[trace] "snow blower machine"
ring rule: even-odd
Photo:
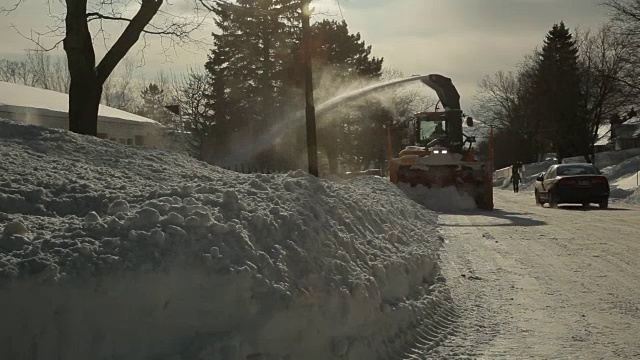
[[[478,209],[493,210],[493,190],[491,162],[480,162],[474,153],[473,146],[476,140],[474,136],[468,136],[463,133],[463,120],[469,128],[473,125],[473,118],[465,117],[460,107],[460,97],[450,78],[434,74],[421,79],[424,84],[435,90],[444,110],[439,112],[437,106],[435,112],[422,112],[415,115],[411,134],[405,143],[410,145],[399,153],[399,157],[390,159],[389,164],[390,179],[394,184],[403,183],[412,186],[422,185],[431,188],[440,188],[455,186],[458,190],[469,194],[475,201]]]

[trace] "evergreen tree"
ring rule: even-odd
[[[365,44],[359,33],[351,34],[345,21],[323,20],[312,25],[310,40],[314,73],[315,97],[320,102],[336,96],[336,89],[346,84],[352,83],[357,80],[369,80],[381,78],[383,59],[371,56],[372,47]],[[362,149],[371,149],[376,144],[368,144],[362,148],[355,144],[362,144],[367,139],[376,142],[383,137],[369,137],[372,132],[381,132],[383,123],[379,121],[372,121],[373,116],[381,112],[381,103],[368,103],[367,106],[358,107],[359,111],[335,112],[320,120],[318,126],[318,140],[327,157],[330,173],[336,173],[339,160],[362,163],[373,155],[362,156]],[[295,85],[300,87],[304,86],[301,75],[300,60],[296,60],[289,66],[293,73],[297,73]],[[296,54],[302,54],[299,49]]]
[[[294,37],[291,33],[299,6],[296,0],[239,0],[236,4],[222,1],[218,2],[215,8],[216,19],[215,23],[221,32],[213,34],[214,47],[209,56],[205,67],[208,73],[210,90],[207,95],[207,104],[216,127],[216,138],[220,152],[232,152],[235,145],[242,143],[250,143],[260,134],[264,132],[282,112],[283,102],[285,70],[284,64],[290,56]],[[222,157],[218,155],[218,159],[210,161],[219,161]]]
[[[544,136],[551,140],[553,148],[557,154],[558,161],[570,156],[585,155],[589,153],[589,128],[581,107],[583,102],[583,95],[581,91],[581,82],[578,58],[578,49],[575,41],[568,28],[562,22],[553,26],[547,35],[537,65],[533,93],[536,117],[545,123],[542,127]]]
[[[164,90],[158,84],[150,83],[142,90],[141,95],[143,102],[142,107],[138,112],[139,115],[152,119],[159,122],[167,128],[167,130],[174,131],[182,130],[179,120],[173,117],[173,115],[164,108],[167,101],[167,97]]]

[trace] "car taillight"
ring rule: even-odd
[[[597,184],[607,184],[608,182],[607,178],[605,177],[596,177],[592,179],[592,183]]]
[[[575,184],[577,183],[575,179],[569,178],[563,178],[558,181],[558,184],[566,185],[570,185]]]

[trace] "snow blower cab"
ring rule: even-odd
[[[464,116],[459,104],[459,96],[450,79],[439,75],[432,75],[422,81],[436,91],[445,111],[423,112],[416,114],[413,123],[413,133],[410,140],[411,145],[402,150],[397,158],[391,160],[389,169],[390,179],[393,183],[404,183],[413,186],[421,185],[431,188],[439,188],[453,186],[470,195],[474,200],[478,208],[485,209],[493,209],[493,191],[490,164],[478,161],[473,149],[475,138],[464,134],[463,129],[463,121],[469,127],[473,126],[473,119]]]

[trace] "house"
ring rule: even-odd
[[[611,138],[611,124],[607,123],[600,125],[598,129],[597,139],[594,145],[596,152],[608,151],[614,149],[614,145]]]
[[[611,140],[614,144],[615,150],[624,150],[634,148],[640,148],[640,117],[633,117],[619,124],[614,124],[611,128]]]
[[[0,82],[0,118],[48,127],[68,130],[68,94],[6,82]],[[98,137],[115,141],[123,144],[145,146],[156,146],[160,144],[162,126],[156,121],[100,104],[97,128]]]

